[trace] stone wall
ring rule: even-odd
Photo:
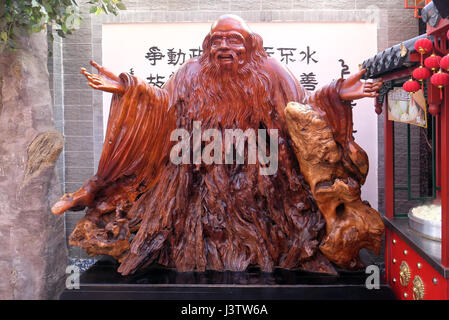
[[[378,28],[378,51],[383,50],[402,41],[418,35],[418,20],[413,18],[413,10],[404,9],[403,0],[247,0],[242,1],[228,0],[189,1],[175,0],[156,1],[138,0],[123,0],[128,9],[117,16],[92,16],[88,14],[88,5],[83,5],[85,13],[82,27],[74,35],[62,40],[56,40],[53,46],[53,59],[49,62],[54,72],[53,83],[56,127],[65,135],[65,144],[64,151],[58,163],[61,183],[65,192],[72,192],[78,189],[84,181],[96,171],[101,151],[103,138],[102,95],[88,87],[85,80],[79,73],[80,67],[90,69],[89,61],[94,60],[101,64],[102,60],[102,50],[101,43],[103,23],[163,22],[214,22],[220,14],[231,13],[239,15],[248,22],[357,22],[376,21]],[[383,208],[383,115],[379,120],[379,209]],[[77,222],[84,214],[83,212],[68,212],[65,217],[66,225],[66,235],[70,234]],[[70,258],[87,257],[78,247],[69,248]],[[374,112],[374,108],[365,112]]]
[[[6,51],[0,55],[0,244],[0,300],[9,299],[53,299],[58,298],[65,285],[65,272],[68,262],[64,234],[64,221],[50,213],[51,204],[61,196],[61,190],[57,180],[55,164],[63,148],[63,136],[54,129],[48,73],[45,63],[47,59],[47,45],[45,31],[27,36],[18,36],[17,40],[20,48],[13,51]]]

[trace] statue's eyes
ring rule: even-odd
[[[240,39],[234,38],[230,38],[229,41],[229,43],[234,45],[238,44],[242,44],[242,41]]]
[[[243,44],[243,41],[240,39],[233,37],[226,38],[228,37],[224,38],[216,38],[212,40],[212,46],[214,47],[218,47],[222,45],[223,39],[229,45],[239,45]]]
[[[214,39],[212,42],[212,46],[219,46],[220,45],[222,40],[220,39]]]

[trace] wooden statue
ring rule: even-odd
[[[123,73],[118,76],[93,62],[98,74],[81,71],[94,89],[113,93],[107,132],[97,173],[85,182],[78,191],[63,196],[51,209],[54,214],[87,208],[85,217],[79,221],[69,240],[69,244],[81,246],[89,255],[111,255],[120,262],[119,272],[126,275],[155,262],[182,271],[226,270],[241,271],[252,265],[257,265],[264,271],[270,272],[276,267],[291,269],[296,268],[317,272],[336,273],[330,261],[343,268],[359,268],[358,251],[362,247],[380,251],[383,224],[379,214],[360,200],[360,187],[364,182],[368,169],[367,155],[353,140],[350,100],[376,96],[382,82],[360,82],[365,69],[345,80],[341,78],[312,94],[306,91],[286,67],[265,53],[261,37],[251,31],[240,17],[225,14],[215,22],[203,43],[203,54],[186,62],[160,90],[129,74]],[[244,163],[223,164],[198,162],[175,163],[171,159],[176,141],[170,138],[174,129],[181,128],[191,133],[196,123],[201,122],[201,130],[216,129],[224,135],[227,129],[265,129],[271,144],[277,142],[277,170],[272,174],[259,174],[268,165],[259,160],[253,164],[246,153]],[[204,151],[207,146],[204,141],[198,146]]]

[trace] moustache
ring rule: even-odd
[[[219,61],[233,60],[231,61],[236,62],[238,61],[238,55],[234,51],[228,50],[218,50],[215,54],[215,58]]]

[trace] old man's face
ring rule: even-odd
[[[211,56],[214,61],[220,68],[224,68],[226,70],[232,70],[236,71],[237,68],[245,63],[246,59],[246,53],[245,40],[242,34],[236,31],[219,31],[213,33],[211,39]]]
[[[247,53],[248,51],[247,42],[249,38],[249,30],[243,21],[231,16],[222,16],[214,25],[210,33],[210,57],[214,64],[222,70],[236,71],[247,62]]]

